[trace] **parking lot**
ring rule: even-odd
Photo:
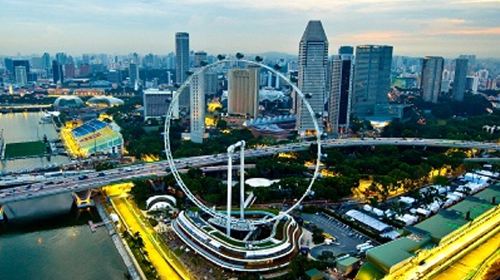
[[[300,215],[304,220],[309,222],[315,225],[322,230],[336,238],[335,245],[328,246],[330,249],[336,255],[347,253],[349,253],[352,255],[357,253],[356,245],[366,242],[370,239],[364,235],[353,229],[347,225],[328,215],[321,212],[317,214],[306,214],[304,213]]]

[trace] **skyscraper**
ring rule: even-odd
[[[468,67],[473,67],[476,63],[476,55],[470,55],[472,54],[466,55],[463,54],[458,56],[460,57],[458,58],[462,59],[466,59],[468,62]]]
[[[259,82],[259,67],[250,66],[246,69],[231,69],[228,73],[228,113],[247,116],[254,118],[258,116],[258,94],[260,85]]]
[[[50,70],[51,64],[50,55],[49,53],[45,53],[42,55],[42,59],[43,69],[48,70]]]
[[[352,90],[353,62],[353,48],[348,46],[342,46],[339,50],[339,55],[333,56],[331,64],[330,77],[331,80],[329,96],[328,116],[329,118],[328,122],[332,132],[335,133],[345,133],[349,127],[350,121],[350,110]]]
[[[455,101],[463,101],[465,93],[466,87],[466,81],[468,65],[468,60],[464,58],[457,58],[455,61],[455,74],[453,84],[452,92],[452,96]]]
[[[29,60],[13,60],[5,58],[5,64],[6,68],[8,71],[10,76],[14,78],[15,81],[15,69],[17,66],[21,66],[25,67],[27,78],[28,76],[28,80],[30,80],[29,76],[30,74],[30,64]]]
[[[426,56],[423,60],[422,69],[421,82],[422,96],[424,101],[428,102],[437,103],[439,94],[441,90],[442,77],[443,75],[444,59],[441,57]]]
[[[144,121],[151,118],[158,119],[163,118],[167,114],[170,104],[171,106],[173,95],[176,93],[172,91],[167,91],[155,89],[146,89],[143,93]],[[173,108],[173,114],[172,118],[175,119],[179,118],[179,113],[178,102],[172,104]]]
[[[63,52],[59,52],[61,53],[56,53],[56,60],[58,63],[63,65],[67,63],[67,55]]]
[[[218,87],[218,77],[216,72],[212,71],[207,71],[205,75],[205,90],[206,88],[205,94],[207,95],[214,96],[216,93],[217,95]]]
[[[328,41],[321,22],[317,20],[310,20],[300,41],[299,48],[298,75],[298,87],[306,97],[314,112],[319,118],[323,118],[324,104],[327,86],[328,50]],[[304,135],[308,131],[314,130],[314,125],[312,117],[306,107],[302,99],[297,98],[296,112],[297,116],[296,127],[300,135]],[[320,129],[322,129],[322,120],[319,119]]]
[[[194,67],[198,67],[202,66],[202,62],[207,62],[207,53],[203,51],[199,51],[194,53]]]
[[[471,92],[472,94],[476,94],[478,93],[479,83],[479,77],[477,76],[467,76],[466,79],[466,90]]]
[[[191,81],[190,86],[190,137],[192,142],[197,143],[202,143],[205,132],[205,86],[206,88],[205,82],[206,78],[205,73],[199,73],[201,74],[194,75]]]
[[[64,65],[64,69],[65,77],[71,79],[71,78],[75,78],[75,65],[72,63],[68,64],[66,64]]]
[[[129,71],[130,85],[136,90],[138,89],[139,81],[139,70],[138,65],[134,63],[130,63],[129,66]]]
[[[375,115],[379,108],[387,107],[388,103],[387,95],[390,89],[390,80],[393,46],[369,45],[356,46],[355,65],[353,84],[352,111],[358,118],[363,118]]]
[[[54,60],[52,62],[52,71],[53,81],[55,84],[60,83],[62,84],[64,82],[64,78],[63,67],[58,61]]]
[[[176,71],[176,82],[179,86],[183,84],[188,77],[187,73],[189,70],[189,34],[184,32],[179,32],[175,34]],[[185,109],[189,107],[190,103],[189,90],[187,90],[179,95],[179,106]]]
[[[4,61],[5,69],[10,73],[8,74],[13,74],[14,70],[14,66],[13,61],[11,58],[5,58]]]
[[[26,67],[24,66],[16,66],[15,69],[15,77],[16,83],[20,86],[26,86],[27,84],[28,79],[27,78],[27,74]]]

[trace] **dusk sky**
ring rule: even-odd
[[[300,38],[309,19],[318,19],[322,21],[330,43],[330,54],[335,53],[339,45],[386,44],[395,46],[395,54],[420,56],[427,55],[438,55],[453,57],[462,54],[475,54],[480,57],[500,57],[500,0],[422,0],[418,1],[392,0],[186,0],[179,1],[163,0],[32,0],[0,0],[0,55],[27,54],[64,51],[73,54],[94,53],[126,54],[131,52],[164,54],[173,51],[175,31],[189,31],[191,38],[191,49],[207,51],[213,53],[233,53],[237,51],[248,53],[275,51],[297,54]]]

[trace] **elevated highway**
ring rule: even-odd
[[[62,178],[48,178],[37,183],[23,185],[12,188],[0,190],[0,205],[17,201],[69,192],[76,192],[98,188],[102,186],[122,181],[126,181],[143,177],[154,176],[166,176],[169,172],[168,161],[160,161],[153,163],[143,163],[130,166],[117,168],[99,172],[91,172],[84,175],[78,175]],[[353,146],[378,146],[391,145],[421,147],[471,148],[486,150],[500,150],[500,144],[488,142],[466,141],[439,139],[395,138],[347,138],[345,139],[327,139],[322,141],[322,146],[325,148],[348,147]],[[278,145],[255,149],[247,149],[245,152],[245,157],[261,157],[273,155],[283,152],[293,152],[307,150],[313,142],[309,141]],[[178,169],[182,169],[192,167],[213,166],[227,162],[227,154],[221,154],[207,155],[176,159],[175,162]]]

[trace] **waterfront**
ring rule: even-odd
[[[125,279],[127,270],[111,239],[105,227],[99,227],[93,234],[87,224],[88,220],[99,220],[99,215],[93,211],[80,211],[74,210],[43,220],[34,217],[32,221],[17,222],[13,221],[1,226],[0,233],[0,279],[49,279],[53,280],[78,279]]]
[[[44,113],[42,112],[32,112],[30,113],[16,113],[0,114],[0,131],[3,131],[3,136],[6,143],[14,143],[30,141],[42,140],[45,134],[48,140],[55,140],[59,138],[57,131],[52,123],[39,123]],[[64,156],[53,156],[49,158],[45,157],[11,160],[1,161],[0,166],[0,172],[5,172],[18,171],[28,169],[46,167],[52,164],[60,164],[69,162],[69,158]]]
[[[64,199],[58,200],[52,197],[51,199],[17,203],[14,207],[16,215],[23,217],[22,220],[14,218],[10,220],[5,224],[0,224],[0,279],[49,279],[53,280],[78,279],[125,279],[127,270],[106,229],[102,226],[92,233],[87,223],[90,219],[95,222],[100,220],[99,215],[94,211],[71,209]],[[43,113],[18,113],[0,114],[0,128],[6,143],[11,143],[40,140],[46,135],[48,140],[59,139],[53,124],[39,123]],[[56,156],[49,159],[44,157],[1,161],[0,170],[7,172],[47,166],[51,164],[68,162],[69,158],[62,156]]]

